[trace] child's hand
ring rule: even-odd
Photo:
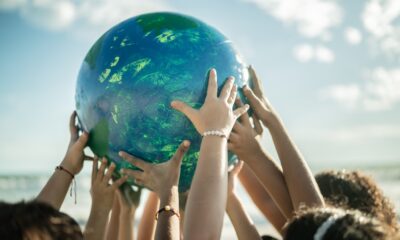
[[[244,113],[240,118],[235,124],[231,133],[229,137],[228,148],[231,151],[236,154],[238,158],[245,161],[253,158],[261,153],[262,155],[262,148],[258,140],[261,139],[263,129],[257,118],[253,117],[253,121],[254,127],[252,125],[248,114]],[[234,103],[239,107],[244,105],[238,97]]]
[[[244,162],[240,160],[239,161],[239,162],[234,165],[232,169],[228,172],[228,197],[234,194],[237,183],[237,177],[241,170],[243,166]]]
[[[209,75],[207,95],[204,104],[199,110],[195,109],[180,101],[173,101],[171,104],[172,107],[186,115],[193,124],[199,133],[202,134],[207,131],[216,130],[222,131],[227,136],[228,136],[237,118],[248,110],[248,105],[244,106],[233,111],[232,107],[236,97],[237,91],[237,87],[234,83],[233,77],[229,77],[222,90],[218,98],[217,93],[218,88],[217,81],[216,70],[211,68]]]
[[[70,142],[68,147],[67,152],[61,164],[64,167],[68,170],[74,175],[78,174],[82,170],[83,166],[83,162],[86,158],[91,160],[94,158],[84,155],[84,149],[86,146],[88,139],[88,133],[84,132],[80,137],[79,134],[78,127],[75,125],[76,113],[75,111],[71,114],[69,126],[70,130]]]
[[[272,106],[264,95],[262,89],[262,84],[252,67],[249,67],[249,72],[253,85],[253,90],[246,86],[243,89],[244,94],[249,101],[249,103],[255,114],[256,120],[258,117],[266,127],[270,127],[274,122],[278,120],[278,116]]]
[[[168,161],[158,164],[148,163],[142,160],[132,156],[125,152],[120,152],[120,156],[125,160],[131,163],[144,171],[137,170],[123,169],[122,173],[134,178],[136,183],[140,185],[143,185],[155,192],[160,196],[166,191],[170,191],[174,186],[178,186],[178,184],[180,173],[180,168],[182,160],[189,147],[190,142],[185,140],[181,143],[174,156]]]
[[[107,159],[103,158],[100,168],[98,170],[98,161],[97,157],[93,160],[92,177],[92,185],[91,189],[92,201],[92,207],[97,207],[103,211],[109,211],[113,204],[115,193],[118,189],[127,179],[126,175],[115,181],[112,185],[108,184],[115,169],[115,165],[113,162],[105,173],[107,163]]]

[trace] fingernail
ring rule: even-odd
[[[120,169],[120,171],[118,171],[122,174],[125,174],[126,172],[126,170],[124,169]]]
[[[119,151],[118,155],[122,157],[123,156],[123,152],[121,151]]]
[[[183,144],[185,147],[189,147],[190,145],[190,141],[186,140],[184,140]]]
[[[103,164],[104,163],[108,162],[107,161],[107,160],[104,156],[102,159]]]
[[[110,165],[110,167],[114,168],[116,166],[114,162],[113,161]]]

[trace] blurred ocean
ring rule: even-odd
[[[28,200],[34,198],[39,192],[44,185],[51,174],[23,175],[0,175],[0,200],[10,202],[15,202],[23,199]],[[89,214],[91,201],[89,190],[90,188],[90,174],[83,173],[77,177],[77,204],[74,204],[74,199],[68,194],[61,210],[67,213],[76,219],[83,227],[85,224]],[[400,199],[400,165],[396,166],[373,168],[369,168],[361,169],[373,177],[378,183],[385,193],[395,204],[397,213],[399,219]],[[240,186],[237,190],[242,197],[242,201],[261,234],[277,235],[275,231],[263,216],[254,206],[244,190]],[[228,217],[226,215],[222,235],[222,239],[235,239],[236,235]],[[138,224],[143,209],[143,203],[147,198],[148,193],[146,190],[141,199],[141,203],[136,215],[135,224]]]

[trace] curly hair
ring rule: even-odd
[[[382,191],[371,177],[359,171],[347,171],[343,170],[341,171],[332,170],[319,173],[315,176],[317,183],[324,198],[327,204],[336,207],[341,207],[347,209],[354,209],[378,218],[381,221],[387,224],[396,231],[398,227],[396,216],[393,205],[387,197],[385,197]]]
[[[338,216],[334,222],[329,226],[321,237],[324,240],[334,240],[338,239],[347,240],[385,240],[394,239],[394,233],[387,225],[382,223],[377,219],[356,210],[345,210],[340,208],[324,207],[318,208],[301,208],[287,225],[286,229],[285,240],[300,239],[314,239],[317,232],[323,223],[333,216]]]
[[[75,220],[66,214],[62,213],[45,203],[32,201],[26,202],[22,201],[15,204],[0,202],[0,239],[16,240],[27,239],[31,239],[32,236],[40,236],[42,240],[46,236],[50,237],[50,239],[63,239],[68,240],[83,239],[83,235],[79,225]]]

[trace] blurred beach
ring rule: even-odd
[[[45,184],[51,173],[47,174],[17,175],[8,175],[4,174],[0,175],[0,200],[10,202],[16,202],[24,199],[27,200],[34,198]],[[91,203],[90,190],[90,175],[85,171],[76,178],[77,186],[77,204],[74,203],[74,197],[69,196],[69,192],[61,209],[76,219],[83,228],[89,215]],[[383,190],[386,196],[388,196],[396,206],[396,211],[399,219],[400,197],[400,163],[399,165],[383,167],[372,167],[359,169],[369,174],[375,179]],[[251,201],[244,189],[240,185],[237,190],[242,201],[260,233],[263,234],[276,235],[276,231],[273,228],[257,209]],[[236,237],[234,230],[227,216],[225,216],[224,226],[222,235],[222,239],[235,239]],[[142,195],[141,202],[135,218],[135,224],[138,224],[143,210],[144,202],[147,199],[148,191],[144,191]],[[89,163],[84,168],[88,168]]]

